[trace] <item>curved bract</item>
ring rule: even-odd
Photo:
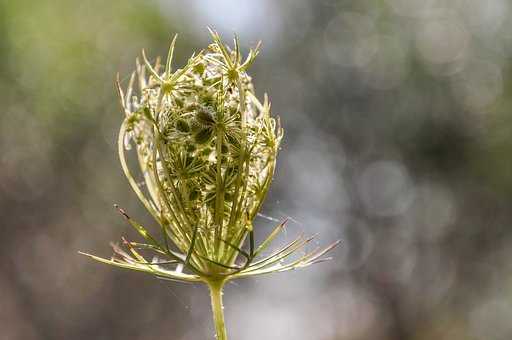
[[[115,256],[109,260],[90,255],[93,259],[120,267],[151,273],[159,277],[182,281],[223,282],[235,278],[294,269],[324,260],[323,255],[337,244],[295,257],[287,263],[283,261],[304,247],[312,239],[302,236],[264,258],[259,258],[283,229],[286,221],[278,225],[259,246],[255,244],[252,222],[260,209],[271,184],[283,131],[278,120],[272,117],[267,95],[261,103],[256,97],[251,79],[246,72],[258,54],[258,46],[250,50],[246,58],[242,57],[237,36],[232,48],[225,45],[216,32],[210,31],[213,41],[206,50],[192,56],[183,68],[173,69],[172,63],[176,37],[172,41],[166,62],[150,62],[144,50],[142,64],[137,59],[136,70],[132,75],[125,91],[117,81],[121,103],[125,116],[119,135],[119,155],[123,170],[137,196],[159,225],[160,231],[151,233],[120,209],[122,214],[144,239],[145,243],[123,241],[124,248],[114,245]],[[131,170],[129,164],[139,164]]]

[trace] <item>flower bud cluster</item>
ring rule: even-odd
[[[297,256],[312,240],[301,235],[278,250],[263,256],[271,244],[283,231],[286,220],[275,227],[262,242],[256,245],[252,223],[260,209],[271,184],[283,131],[278,121],[270,116],[270,105],[266,94],[262,104],[256,97],[251,79],[246,72],[258,53],[258,47],[250,50],[248,55],[243,61],[238,40],[235,36],[233,49],[226,46],[215,31],[210,31],[214,42],[205,50],[192,56],[183,68],[173,70],[172,63],[176,38],[172,41],[166,62],[150,62],[143,51],[143,64],[137,61],[136,70],[131,76],[126,92],[117,81],[120,99],[125,115],[119,134],[118,149],[122,168],[133,190],[160,227],[161,237],[156,236],[118,207],[120,212],[144,239],[145,243],[131,242],[123,239],[124,248],[113,244],[114,256],[110,259],[84,254],[100,262],[123,268],[149,273],[160,278],[189,282],[204,282],[213,287],[233,279],[296,269],[327,260],[324,255],[338,244],[336,243]],[[136,174],[130,170],[133,163],[138,163]]]
[[[213,31],[214,42],[206,50],[191,58],[182,69],[172,70],[172,60],[168,60],[163,66],[158,60],[153,66],[143,53],[144,64],[137,64],[137,69],[131,80],[126,95],[121,95],[126,118],[121,131],[124,147],[130,150],[134,144],[145,186],[137,185],[137,191],[144,204],[152,213],[181,252],[187,253],[193,248],[189,256],[198,268],[211,271],[204,258],[229,266],[235,259],[234,247],[239,247],[252,227],[252,222],[263,202],[273,176],[282,130],[277,122],[270,114],[270,106],[267,99],[262,103],[256,98],[252,82],[246,70],[257,54],[257,50],[251,50],[246,60],[242,62],[237,39],[233,50],[224,45]],[[173,54],[175,39],[168,54],[170,59]],[[138,82],[138,91],[133,90],[134,82]],[[129,179],[134,179],[129,171]]]

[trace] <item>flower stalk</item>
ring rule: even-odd
[[[227,340],[227,335],[225,323],[224,318],[223,293],[224,281],[222,280],[217,281],[213,280],[207,284],[210,292],[212,311],[215,328],[217,340]]]
[[[269,247],[284,229],[286,221],[281,222],[258,246],[254,234],[253,221],[261,208],[270,187],[283,134],[279,119],[272,117],[270,103],[266,94],[261,102],[256,96],[251,78],[246,72],[259,53],[259,44],[243,59],[237,36],[232,47],[225,45],[216,31],[210,30],[212,42],[207,49],[191,56],[185,66],[173,70],[173,59],[176,37],[171,42],[167,59],[163,64],[159,58],[152,64],[143,50],[141,63],[137,58],[135,71],[131,75],[127,88],[123,90],[118,77],[117,85],[121,106],[125,115],[118,136],[118,151],[122,169],[135,194],[159,226],[152,231],[139,223],[116,205],[119,212],[144,240],[143,244],[122,239],[122,245],[112,244],[114,255],[109,259],[83,253],[96,261],[123,268],[148,273],[162,279],[185,282],[198,282],[209,286],[217,340],[227,340],[222,303],[222,290],[226,282],[240,278],[292,270],[327,260],[325,256],[338,242],[308,252],[304,250],[313,238],[301,235],[281,248],[269,253]],[[133,172],[129,164],[139,164]]]

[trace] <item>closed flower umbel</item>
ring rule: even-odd
[[[266,257],[259,258],[282,230],[286,221],[278,225],[259,245],[255,244],[252,222],[259,211],[271,184],[283,131],[279,123],[270,113],[270,104],[266,95],[262,102],[256,98],[251,80],[246,71],[258,54],[258,47],[250,50],[246,58],[242,58],[238,40],[235,36],[233,49],[226,46],[215,31],[209,30],[214,41],[206,50],[192,56],[183,68],[173,69],[172,61],[176,38],[172,41],[166,62],[152,64],[143,50],[143,63],[138,61],[126,91],[117,83],[125,118],[121,126],[118,145],[121,164],[128,181],[142,203],[160,226],[160,230],[150,231],[134,220],[124,210],[117,208],[144,239],[145,243],[130,242],[123,239],[124,248],[114,244],[113,259],[105,259],[86,254],[96,260],[116,266],[149,273],[161,278],[181,281],[202,282],[210,287],[214,317],[218,339],[226,339],[221,300],[222,287],[228,280],[255,275],[290,270],[324,260],[323,255],[337,244],[301,255],[286,263],[286,259],[304,247],[311,239],[302,236]],[[127,151],[135,154],[139,167],[136,172],[128,168]]]

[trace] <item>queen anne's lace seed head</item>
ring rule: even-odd
[[[155,237],[121,210],[123,214],[148,243],[144,244],[124,241],[129,253],[115,246],[115,257],[111,260],[92,258],[118,266],[152,273],[158,276],[187,281],[227,280],[232,278],[288,270],[318,262],[331,247],[306,254],[287,265],[281,262],[312,240],[300,237],[269,257],[255,261],[284,227],[283,221],[259,246],[255,246],[252,222],[260,209],[270,186],[283,133],[278,120],[272,117],[267,95],[261,103],[256,97],[251,78],[246,72],[258,53],[258,47],[250,50],[246,59],[242,58],[237,37],[232,48],[225,46],[216,32],[210,31],[214,41],[206,50],[192,56],[184,67],[173,71],[172,62],[176,37],[172,41],[165,65],[158,60],[152,64],[143,50],[143,63],[137,61],[136,70],[131,77],[126,92],[118,85],[121,101],[126,117],[121,127],[119,138],[119,152],[123,169],[132,187],[144,205],[161,227],[161,237]],[[137,175],[128,168],[127,154],[134,154],[140,168]],[[148,262],[139,249],[155,252],[161,260]]]

